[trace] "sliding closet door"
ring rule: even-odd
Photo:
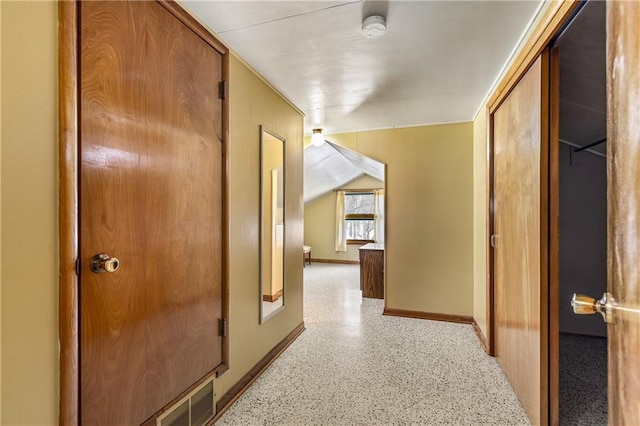
[[[548,423],[548,177],[548,109],[549,77],[548,52],[544,51],[493,115],[493,156],[494,178],[493,183],[494,247],[494,307],[495,355],[532,422],[537,425]]]

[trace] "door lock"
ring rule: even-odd
[[[574,314],[582,315],[600,313],[606,323],[612,322],[612,311],[616,306],[616,302],[610,293],[605,292],[600,300],[596,300],[596,299],[585,295],[574,293],[571,302]]]
[[[108,272],[111,273],[115,272],[119,269],[120,261],[116,258],[103,253],[102,254],[98,254],[93,257],[90,262],[90,267],[93,273],[99,273]]]

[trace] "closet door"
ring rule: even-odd
[[[532,422],[536,424],[548,424],[548,208],[548,154],[549,54],[546,50],[535,62],[505,100],[493,114],[493,172],[494,262],[494,321],[495,355]]]
[[[80,287],[80,416],[82,424],[134,425],[145,421],[223,362],[219,322],[222,315],[222,178],[222,104],[217,91],[222,75],[221,55],[157,2],[137,1],[89,2],[80,2]]]
[[[637,26],[640,21],[640,2],[607,2],[607,65],[608,113],[607,167],[608,181],[608,290],[616,302],[610,313],[608,326],[609,396],[609,425],[640,425],[640,112],[640,33]]]

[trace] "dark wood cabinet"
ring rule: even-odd
[[[370,243],[363,246],[359,249],[360,265],[360,286],[363,297],[384,299],[384,244],[378,243]]]

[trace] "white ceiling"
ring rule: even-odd
[[[222,38],[224,42],[305,113],[305,129],[308,134],[313,127],[323,127],[325,134],[341,132],[471,120],[538,7],[540,1],[215,1],[192,0],[180,2]],[[371,14],[381,14],[387,18],[387,33],[381,39],[365,39],[361,34],[362,19]]]

